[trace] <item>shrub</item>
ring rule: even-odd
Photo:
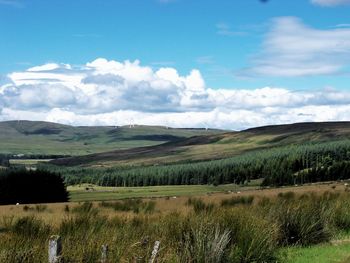
[[[287,191],[289,192],[281,192],[277,195],[278,197],[279,198],[290,201],[295,199],[295,193],[291,191]]]
[[[26,212],[30,210],[33,210],[33,208],[27,205],[24,205],[23,207],[23,211],[27,211]]]
[[[245,209],[244,207],[227,210],[220,214],[216,215],[216,221],[218,221],[221,226],[230,231],[231,234],[230,249],[227,256],[227,262],[239,263],[258,262],[276,262],[276,257],[278,234],[278,229],[276,224],[271,223],[254,211]]]
[[[80,205],[73,208],[72,211],[73,212],[84,216],[91,215],[97,215],[98,211],[97,209],[94,209],[93,204],[90,202],[84,202],[84,203]]]
[[[284,200],[278,202],[272,206],[270,212],[271,222],[275,222],[278,224],[280,231],[280,243],[283,245],[289,245],[293,244],[308,245],[314,244],[329,240],[331,236],[329,221],[329,212],[323,204],[319,203],[317,199],[311,199],[307,200],[302,200],[291,203]]]
[[[196,198],[189,198],[186,204],[193,207],[195,213],[208,212],[212,212],[214,208],[214,204],[206,204],[203,200]]]
[[[47,210],[47,205],[35,205],[35,211],[39,212],[43,212]]]
[[[222,206],[233,206],[241,204],[244,205],[250,205],[252,204],[254,200],[254,196],[242,196],[238,197],[233,197],[230,199],[226,199],[222,200],[221,205]]]
[[[35,218],[36,217],[28,216],[30,217],[25,217],[19,218],[13,222],[13,223],[10,229],[11,232],[17,235],[19,235],[33,238],[41,236],[47,237],[49,234],[51,228],[47,225],[46,225],[41,221]]]
[[[28,211],[34,211],[39,212],[37,213],[43,212],[47,210],[47,205],[35,205],[34,207],[26,205],[23,206],[23,211],[27,212]]]
[[[332,205],[332,222],[337,229],[340,230],[350,231],[350,202],[348,198],[350,197],[346,196],[345,198],[339,199]]]
[[[227,230],[222,230],[218,227],[209,227],[204,225],[200,225],[196,228],[192,228],[191,231],[185,234],[184,247],[182,258],[183,262],[196,262],[200,263],[204,262],[209,263],[218,263],[222,262],[226,249],[230,241],[230,232]]]
[[[144,211],[142,212],[149,213],[153,213],[155,209],[156,205],[157,204],[153,201],[148,201],[150,202],[146,202],[144,205],[142,210]]]
[[[259,200],[258,205],[260,207],[265,207],[270,205],[271,204],[271,200],[267,197],[263,197]]]
[[[69,205],[65,205],[64,208],[64,212],[69,213],[70,212],[70,208]]]
[[[99,204],[100,207],[111,208],[115,210],[116,211],[122,211],[126,212],[128,211],[132,211],[135,213],[143,212],[146,213],[153,213],[155,209],[156,204],[154,201],[150,201],[144,202],[140,199],[127,199],[125,200],[113,202],[106,202],[104,201],[100,203]]]
[[[64,236],[70,236],[73,238],[80,238],[89,236],[92,238],[93,234],[99,232],[102,228],[107,226],[108,222],[106,218],[97,215],[92,213],[86,213],[84,214],[79,214],[73,217],[68,217],[61,222],[59,229],[59,233]]]
[[[0,233],[3,232],[8,231],[12,226],[15,218],[13,217],[15,216],[3,216],[0,221],[0,229],[1,229]]]

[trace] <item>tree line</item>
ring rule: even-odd
[[[21,203],[40,203],[63,202],[68,201],[69,197],[63,179],[59,174],[47,171],[40,170],[32,171],[34,170],[16,169],[5,169],[0,171],[0,205]]]
[[[42,166],[42,169],[47,169],[61,173],[65,180],[66,184],[70,185],[84,183],[91,183],[103,186],[142,186],[165,185],[224,184],[230,183],[243,184],[253,179],[264,178],[263,185],[273,185],[278,186],[283,185],[308,183],[321,181],[345,179],[350,178],[350,139],[340,141],[287,146],[251,152],[235,157],[219,160],[191,163],[156,166],[141,167],[133,168],[123,168],[119,167],[111,168],[99,168],[99,169],[75,167],[66,168],[49,165]]]

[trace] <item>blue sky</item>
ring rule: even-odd
[[[111,114],[117,111],[133,111],[144,115],[121,118],[121,123],[144,120],[147,112],[152,119],[146,124],[162,124],[177,125],[169,120],[173,117],[161,117],[161,114],[180,112],[193,116],[199,113],[213,112],[213,120],[208,123],[202,121],[195,126],[212,126],[238,129],[252,126],[283,122],[324,120],[318,116],[308,118],[296,118],[309,115],[303,113],[282,113],[286,108],[297,107],[325,106],[336,108],[325,120],[344,120],[346,108],[339,112],[339,108],[349,106],[349,102],[343,99],[348,97],[350,54],[350,0],[271,0],[266,3],[256,0],[95,0],[51,0],[0,0],[0,85],[4,85],[0,91],[0,119],[27,118],[41,119],[72,123],[85,123],[76,119],[91,119],[88,114],[104,114]],[[114,103],[124,105],[119,108],[110,108],[100,112],[96,111],[78,112],[75,108],[83,99],[74,93],[74,105],[51,102],[50,106],[40,102],[23,102],[23,94],[40,89],[45,84],[45,91],[50,92],[56,84],[37,74],[30,77],[41,79],[34,82],[25,82],[25,73],[31,68],[50,63],[58,66],[48,70],[41,68],[40,72],[56,74],[66,69],[66,76],[80,73],[84,75],[115,74],[127,80],[123,73],[98,69],[92,73],[83,69],[98,58],[122,63],[125,67],[124,61],[140,61],[139,66],[153,71],[152,76],[160,69],[169,68],[176,69],[180,79],[190,75],[193,69],[198,71],[204,84],[191,96],[226,97],[219,102],[212,99],[187,103],[185,97],[177,98],[183,102],[177,104],[173,101],[155,112],[145,105],[140,109],[131,105],[125,106],[118,96],[112,92],[109,96],[115,98]],[[262,107],[269,112],[279,111],[279,117],[270,121],[267,115],[256,121],[248,121],[238,124],[229,121],[215,122],[218,114],[227,114],[227,106],[222,106],[229,102],[238,104],[235,110],[247,109],[253,111]],[[300,102],[294,105],[260,104],[263,99],[280,93],[267,92],[265,88],[285,90],[288,94],[298,94]],[[149,76],[129,85],[127,90],[136,88],[141,92],[151,92],[150,97],[156,97],[159,104],[174,98],[169,92],[160,96],[158,92],[140,88]],[[50,119],[49,112],[59,110],[76,115],[75,119]],[[249,109],[233,98],[240,98],[248,92],[257,99]],[[188,82],[176,81],[168,75],[161,79],[169,81],[178,88]],[[76,90],[76,84],[61,80],[60,84],[71,90]],[[311,103],[308,98],[317,92],[320,98]],[[320,102],[330,90],[337,94]],[[21,100],[13,96],[13,89],[22,94]],[[243,114],[230,110],[231,115]],[[111,117],[107,117],[102,124],[108,123]],[[222,90],[221,94],[213,94],[217,90]],[[191,125],[183,121],[182,125]],[[86,88],[79,87],[86,93]]]
[[[323,83],[334,85],[330,77],[319,77],[294,79],[274,78],[262,78],[245,80],[235,77],[235,71],[248,66],[251,57],[258,52],[272,18],[288,16],[300,17],[307,25],[320,29],[326,29],[349,22],[350,8],[342,6],[327,8],[312,4],[309,0],[283,1],[272,0],[267,5],[255,0],[218,1],[208,0],[187,0],[161,1],[154,0],[90,1],[81,0],[45,1],[26,0],[26,1],[6,1],[0,7],[1,43],[0,41],[1,73],[24,69],[30,65],[38,65],[53,61],[74,64],[82,64],[99,57],[120,60],[130,60],[139,59],[143,64],[157,66],[175,66],[179,72],[184,74],[193,68],[199,68],[210,86],[216,88],[224,87],[255,88],[260,85],[276,85],[305,88],[318,88]],[[337,86],[346,88],[347,77],[341,81],[335,79]],[[227,26],[226,34],[220,34],[220,25]]]

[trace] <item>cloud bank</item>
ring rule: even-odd
[[[324,6],[330,6],[328,7],[343,5],[348,5],[350,4],[350,0],[311,0],[312,3],[317,5]]]
[[[317,91],[294,91],[279,87],[264,87],[253,90],[243,89],[214,89],[207,87],[201,73],[195,69],[185,76],[181,76],[176,69],[167,67],[155,70],[148,66],[142,66],[138,60],[133,62],[127,61],[121,62],[100,58],[81,66],[51,63],[33,67],[21,72],[14,72],[10,74],[0,87],[0,120],[26,119],[31,120],[42,120],[77,125],[126,125],[130,124],[161,125],[176,127],[207,127],[231,129],[242,129],[250,127],[270,124],[315,121],[349,120],[350,104],[350,92],[329,88]]]
[[[316,29],[306,25],[298,18],[294,17],[281,17],[272,20],[271,27],[264,39],[261,49],[261,53],[255,55],[250,68],[243,70],[240,74],[252,76],[263,76],[294,77],[320,75],[341,74],[349,66],[350,56],[350,28],[336,28],[324,30]],[[320,1],[319,2],[330,3],[341,2],[339,1]]]

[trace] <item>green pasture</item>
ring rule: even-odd
[[[69,186],[68,190],[70,194],[71,201],[75,202],[86,201],[119,200],[117,199],[138,198],[163,197],[193,196],[213,193],[233,191],[238,191],[243,188],[234,184],[217,186],[205,185],[190,185],[168,186],[159,186],[137,187],[104,187],[88,184],[83,184],[81,185]],[[255,186],[248,186],[244,189],[251,189]]]
[[[350,240],[340,240],[337,244],[336,242],[306,247],[290,247],[282,250],[282,262],[291,263],[346,263],[350,262]]]

